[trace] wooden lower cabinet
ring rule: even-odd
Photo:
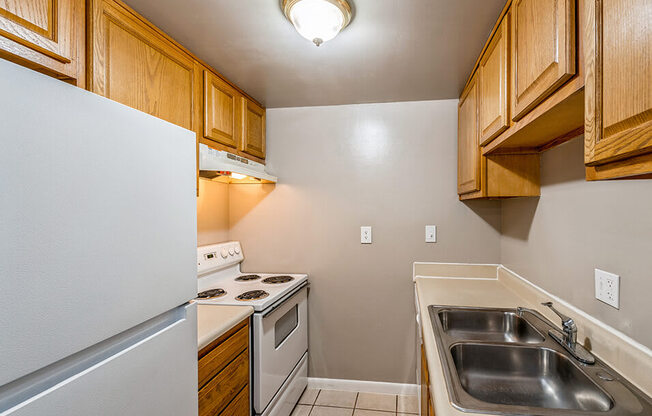
[[[652,177],[652,2],[648,0],[615,0],[611,1],[585,0],[587,26],[585,46],[585,55],[587,67],[585,89],[585,162],[587,166],[587,179],[592,180],[642,176]]]
[[[2,0],[0,4],[0,57],[72,83],[81,87],[85,87],[85,0]]]
[[[250,399],[249,390],[249,386],[245,386],[236,397],[225,409],[222,413],[226,416],[249,416],[251,413]]]
[[[198,387],[199,416],[215,416],[219,415],[230,416],[249,416],[251,409],[249,390],[249,319],[240,323],[199,352],[198,359]]]
[[[421,344],[421,385],[419,386],[421,391],[421,401],[420,406],[421,410],[420,414],[424,416],[426,415],[430,416],[434,416],[435,414],[433,403],[433,399],[431,395],[429,387],[430,383],[430,379],[429,374],[427,361],[423,344]]]

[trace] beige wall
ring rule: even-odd
[[[499,256],[500,205],[495,201],[465,204],[458,201],[456,191],[456,140],[457,100],[282,109],[270,109],[267,113],[268,149],[268,169],[279,177],[279,185],[232,185],[230,189],[230,238],[242,241],[246,258],[244,271],[305,272],[310,274],[310,376],[315,377],[370,380],[407,383],[415,381],[415,318],[411,269],[413,261],[498,262]],[[360,225],[373,225],[373,245],[360,245]],[[438,244],[424,243],[425,224],[438,225]]]
[[[652,180],[586,182],[584,178],[582,136],[542,154],[542,184],[541,197],[537,199],[524,198],[503,201],[502,213],[501,262],[534,283],[630,336],[648,347],[652,347],[652,310],[651,306],[652,279]],[[594,267],[621,275],[620,311],[594,299]]]
[[[198,246],[226,241],[229,239],[229,185],[223,183],[210,181],[203,179],[199,179],[199,196],[197,200],[197,216],[198,226],[197,232]]]

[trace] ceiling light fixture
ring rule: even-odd
[[[313,42],[316,46],[320,46],[322,43],[332,39],[344,28],[350,23],[352,16],[351,8],[347,0],[283,0],[283,9],[286,16],[294,26],[301,36]]]

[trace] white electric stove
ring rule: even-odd
[[[201,304],[226,305],[248,305],[254,308],[252,323],[252,404],[255,415],[270,416],[289,416],[307,384],[307,296],[308,276],[304,274],[245,273],[240,270],[244,257],[240,243],[236,241],[198,247],[198,296],[194,301]]]

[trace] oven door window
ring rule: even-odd
[[[296,305],[275,322],[275,329],[274,333],[275,339],[275,348],[278,348],[281,343],[287,338],[298,325],[298,305]]]

